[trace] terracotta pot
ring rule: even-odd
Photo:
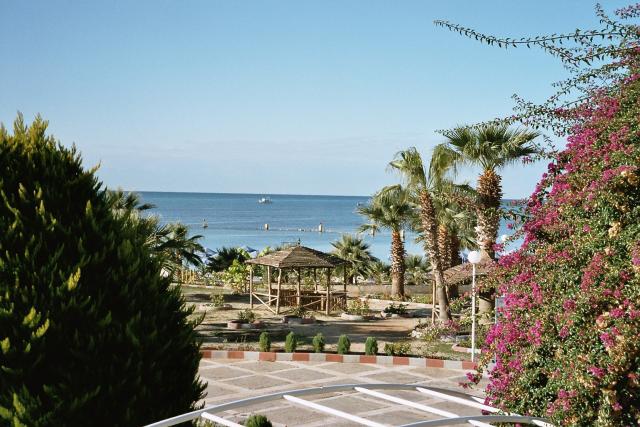
[[[230,329],[241,329],[242,327],[242,325],[246,324],[246,322],[238,320],[232,320],[227,322],[227,328]]]

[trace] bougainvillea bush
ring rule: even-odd
[[[528,210],[530,217],[524,226],[525,240],[520,250],[502,258],[489,280],[505,298],[506,306],[501,312],[501,320],[489,333],[484,364],[495,357],[496,365],[486,391],[489,403],[509,411],[547,417],[555,423],[565,425],[636,425],[640,419],[640,91],[639,74],[631,73],[622,84],[608,91],[600,90],[578,111],[580,122],[569,137],[567,148],[550,164],[529,201]]]

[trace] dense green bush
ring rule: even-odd
[[[245,423],[245,427],[272,427],[272,423],[263,415],[251,415],[247,420]]]
[[[378,343],[376,338],[374,337],[368,337],[365,342],[365,354],[368,355],[376,355],[378,351]]]
[[[265,331],[260,334],[259,339],[259,348],[261,352],[269,352],[271,349],[271,341],[270,336],[268,332]]]
[[[320,353],[324,351],[325,345],[325,339],[322,333],[318,333],[312,338],[312,343],[314,350],[315,353]]]
[[[169,280],[159,275],[163,259],[152,255],[153,248],[148,245],[148,230],[133,208],[117,206],[118,198],[104,188],[92,171],[84,170],[77,150],[62,147],[53,137],[45,135],[47,123],[38,118],[28,128],[19,116],[12,134],[0,127],[0,358],[0,425],[29,426],[71,425],[120,426],[141,425],[191,410],[202,395],[204,385],[198,380],[199,344],[179,289],[170,287]]]
[[[285,352],[291,353],[295,352],[298,344],[298,338],[296,334],[292,331],[286,336],[285,343]]]
[[[348,337],[348,336],[343,334],[339,337],[337,345],[337,353],[340,354],[345,354],[349,353],[351,343]]]

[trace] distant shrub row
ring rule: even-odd
[[[409,343],[386,343],[384,349],[385,354],[390,355],[405,355],[409,354],[411,349]],[[295,352],[302,338],[293,332],[290,332],[285,339],[285,352],[291,353]],[[348,336],[343,334],[339,338],[337,344],[337,354],[346,354],[350,352],[351,342]],[[262,353],[271,351],[271,339],[269,333],[265,331],[260,334],[259,341],[259,349]],[[376,355],[379,351],[377,339],[374,337],[368,337],[365,342],[365,355]],[[326,343],[323,333],[318,333],[312,339],[312,345],[315,353],[320,353],[324,351]]]

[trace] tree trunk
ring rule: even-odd
[[[462,263],[460,256],[460,241],[455,234],[451,234],[449,244],[450,245],[447,249],[450,255],[450,267],[448,268],[454,267]],[[454,284],[447,287],[449,292],[448,294],[450,298],[459,298],[459,289],[458,284]]]
[[[438,248],[438,228],[435,209],[430,194],[426,191],[421,191],[420,198],[421,210],[420,214],[425,241],[425,247],[431,266],[435,284],[439,308],[439,320],[443,322],[451,319],[449,303],[446,292],[445,284],[441,260]],[[433,304],[435,308],[435,300]]]
[[[478,180],[477,190],[480,200],[479,206],[477,212],[478,224],[476,229],[478,244],[482,254],[493,259],[495,256],[494,244],[496,243],[500,220],[500,205],[502,197],[501,178],[495,171],[487,169],[481,174]],[[490,293],[480,293],[479,314],[480,319],[484,319],[494,308],[495,303]]]
[[[444,224],[438,224],[438,248],[443,272],[452,267],[453,265],[452,251],[451,247],[454,240],[454,236]],[[448,299],[450,300],[454,297],[458,297],[457,285],[447,285],[445,287]]]
[[[476,231],[478,243],[480,250],[486,253],[489,257],[494,258],[495,254],[493,247],[496,243],[500,220],[500,205],[502,196],[501,177],[492,170],[485,170],[480,176],[478,180],[477,190],[480,201],[477,213],[478,223]]]
[[[392,291],[392,295],[396,297],[404,297],[405,294],[404,289],[404,275],[405,271],[404,256],[404,245],[401,238],[399,230],[393,230],[391,235],[392,239],[391,246],[391,271]]]

